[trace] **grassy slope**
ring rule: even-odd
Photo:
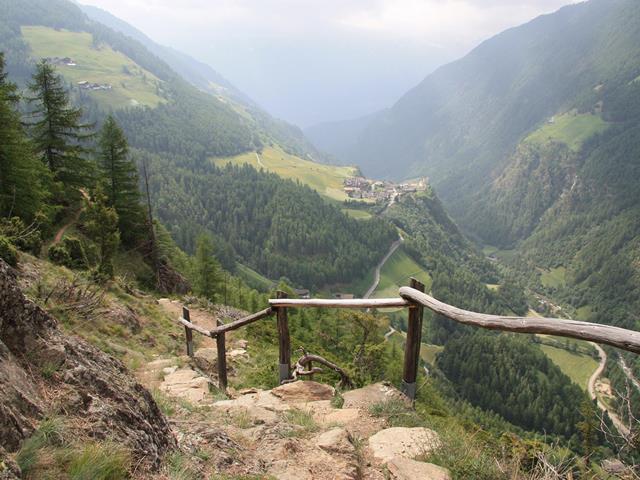
[[[575,383],[585,390],[587,389],[588,381],[591,376],[598,366],[598,362],[592,358],[586,355],[575,353],[559,348],[547,345],[541,345],[542,351]]]
[[[544,143],[551,140],[560,142],[565,144],[571,149],[575,151],[579,150],[585,140],[594,135],[603,131],[608,128],[608,124],[598,115],[590,114],[578,114],[566,113],[554,118],[554,122],[546,124],[528,136],[524,142]]]
[[[366,220],[372,218],[372,214],[367,211],[358,209],[354,209],[344,208],[346,209],[342,209],[342,212],[353,218],[360,220]]]
[[[547,287],[556,288],[560,288],[566,284],[566,267],[557,267],[541,273],[540,280],[543,286]]]
[[[426,290],[430,290],[432,281],[428,272],[410,257],[406,253],[401,247],[388,259],[381,271],[380,282],[377,289],[373,292],[373,297],[379,298],[386,297],[397,297],[399,287],[408,285],[410,277],[414,277],[425,284]]]
[[[256,289],[262,291],[266,291],[270,290],[275,283],[249,267],[242,264],[237,264],[237,275],[241,277],[247,284]]]
[[[216,165],[237,164],[249,164],[258,169],[262,168],[285,178],[296,180],[311,187],[324,196],[334,200],[342,201],[348,199],[343,190],[344,179],[356,175],[356,169],[352,167],[343,167],[316,163],[287,153],[277,147],[265,147],[262,153],[251,152],[233,157],[212,159]]]
[[[162,82],[150,72],[142,68],[122,53],[116,51],[105,45],[94,48],[91,34],[82,32],[73,32],[38,26],[24,26],[22,30],[22,35],[31,48],[33,57],[37,59],[48,57],[70,57],[76,62],[77,66],[56,65],[57,69],[66,79],[74,84],[84,80],[94,83],[109,83],[113,88],[109,91],[93,91],[89,94],[101,104],[116,109],[130,106],[141,105],[155,107],[164,100],[157,93],[157,88]]]

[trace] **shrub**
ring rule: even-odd
[[[50,247],[48,253],[48,258],[54,263],[65,266],[72,269],[85,268],[87,267],[85,251],[82,244],[79,239],[72,237],[65,237],[61,242]]]
[[[10,265],[13,267],[16,267],[18,262],[18,254],[16,249],[6,236],[0,236],[0,257]]]
[[[80,240],[74,237],[65,237],[63,240],[63,244],[66,250],[68,251],[71,263],[70,268],[86,268],[86,257],[84,249],[82,244]]]
[[[69,267],[72,263],[71,258],[69,252],[63,243],[58,243],[50,247],[48,251],[48,257],[53,263]]]
[[[39,254],[42,244],[42,239],[40,230],[33,225],[27,227],[21,219],[17,217],[0,219],[0,235],[7,237],[19,250],[30,252],[35,255]]]

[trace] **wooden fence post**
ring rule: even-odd
[[[225,333],[223,332],[216,335],[217,355],[217,364],[219,385],[220,389],[226,392],[228,382],[227,377],[226,352],[225,337]],[[220,326],[224,323],[219,319],[217,321],[217,325]]]
[[[286,307],[278,307],[276,312],[277,320],[277,325],[279,344],[279,377],[280,385],[284,381],[290,379],[291,365],[291,360],[290,337],[289,332],[287,311]],[[282,291],[277,291],[277,298],[287,298],[287,294]]]
[[[185,325],[186,345],[187,350],[187,354],[190,358],[194,356],[194,351],[193,336],[192,329]],[[190,312],[188,308],[183,306],[183,311],[182,315],[185,320],[190,321]]]
[[[423,306],[415,303],[409,310],[409,314],[406,341],[404,355],[404,362],[402,388],[403,393],[412,400],[415,400],[416,394],[416,384],[418,367],[420,355],[421,339],[423,316]],[[422,283],[412,277],[409,286],[421,292],[425,292],[425,287]]]

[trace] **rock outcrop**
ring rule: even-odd
[[[4,262],[0,260],[0,447],[9,452],[15,452],[37,427],[40,420],[46,416],[62,415],[83,420],[74,423],[78,438],[107,439],[127,446],[138,459],[157,467],[164,453],[176,447],[176,441],[167,422],[148,391],[135,380],[120,361],[108,355],[79,338],[63,334],[53,317],[23,295],[18,285],[15,272]]]

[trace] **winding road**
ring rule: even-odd
[[[367,291],[363,297],[364,299],[368,299],[373,293],[378,286],[380,281],[380,276],[381,270],[384,265],[388,260],[404,241],[404,239],[400,233],[399,239],[392,243],[389,250],[383,259],[379,263],[376,267],[374,275],[374,280],[372,284]]]

